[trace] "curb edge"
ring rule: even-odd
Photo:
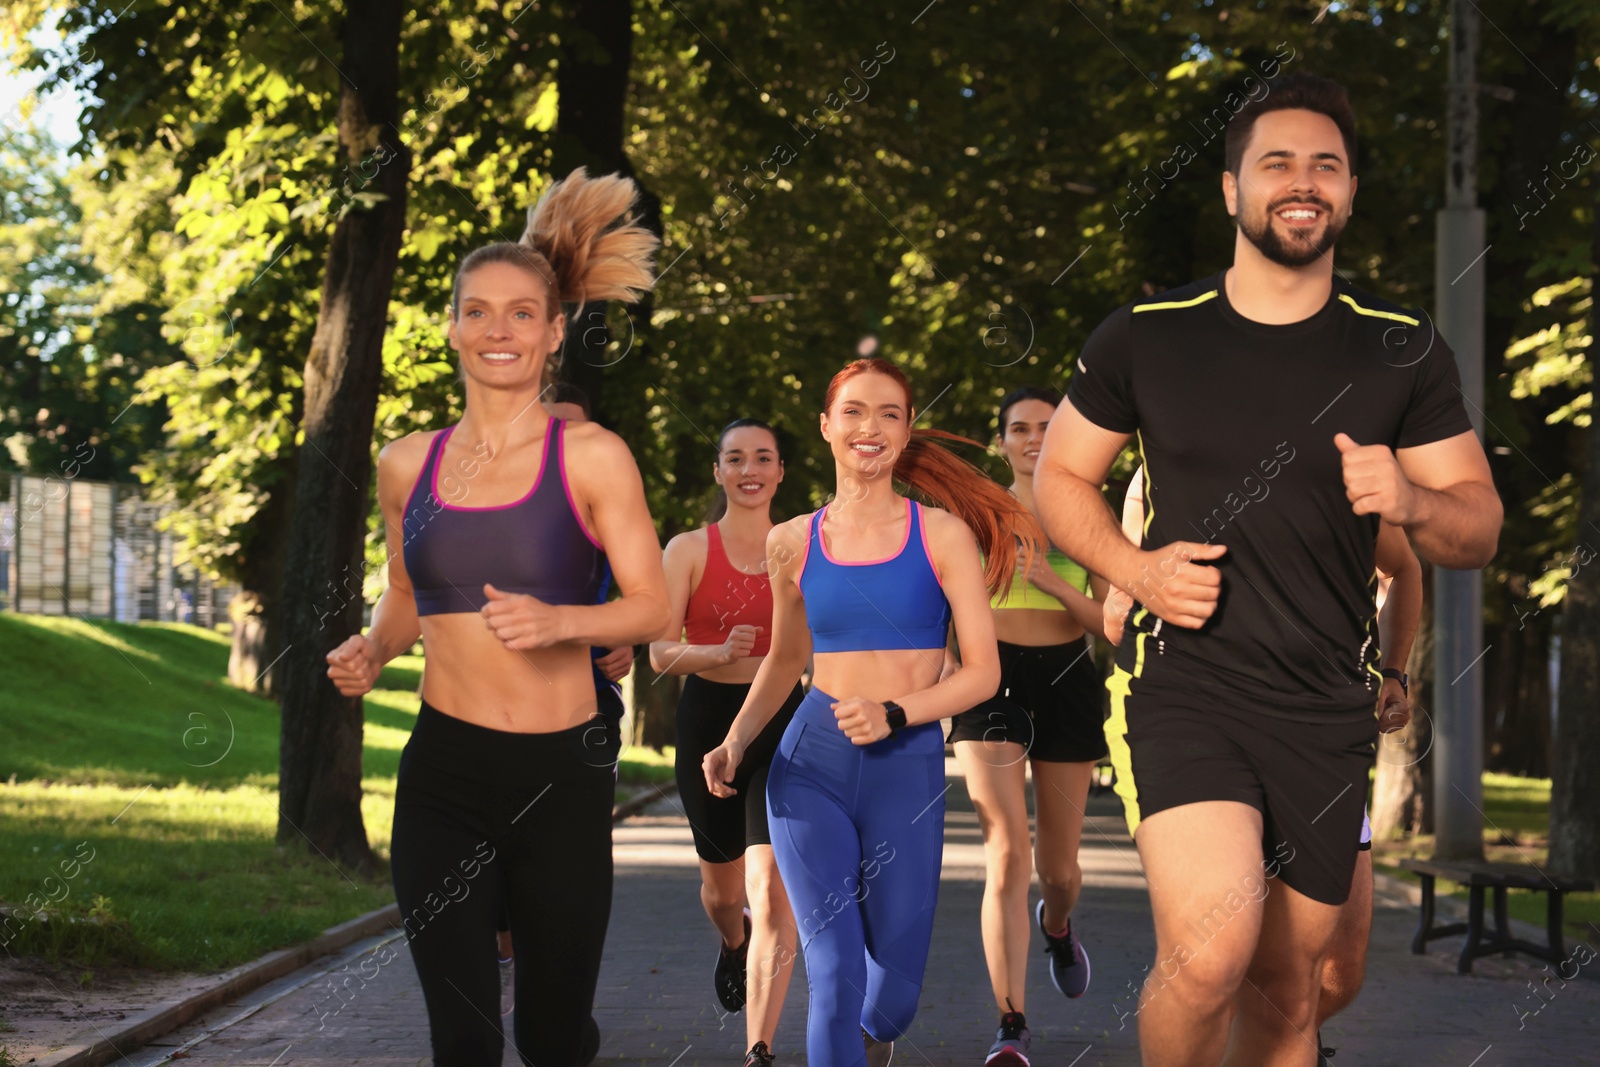
[[[36,1067],[98,1067],[124,1056],[123,1044],[130,1052],[187,1023],[203,1013],[374,934],[399,925],[399,906],[390,904],[325,930],[322,934],[297,946],[273,951],[252,962],[223,973],[213,985],[178,1001],[148,1009],[109,1034],[97,1026],[73,1036],[58,1050],[30,1062]]]

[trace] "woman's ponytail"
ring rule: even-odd
[[[618,174],[591,178],[582,166],[548,188],[529,212],[528,222],[520,243],[537,251],[551,265],[559,302],[581,306],[587,302],[613,300],[634,302],[654,285],[653,255],[660,243],[658,236],[633,220],[640,190],[632,179]]]
[[[660,242],[656,235],[633,220],[639,189],[632,179],[613,174],[591,179],[581,166],[549,187],[528,213],[528,224],[519,242],[498,242],[473,250],[459,264],[451,299],[452,316],[458,314],[462,282],[472,271],[492,263],[509,263],[543,280],[549,292],[548,309],[551,318],[561,313],[563,304],[576,305],[575,316],[586,302],[612,300],[634,302],[654,285],[653,255]]]
[[[894,464],[893,475],[962,520],[970,527],[985,557],[984,578],[991,595],[1008,594],[1013,581],[1019,554],[1028,565],[1047,550],[1044,535],[1034,515],[1014,496],[973,465],[937,442],[947,440],[982,447],[978,442],[935,429],[914,429],[906,446]]]

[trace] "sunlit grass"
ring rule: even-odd
[[[135,963],[161,968],[221,969],[301,940],[393,899],[387,878],[364,879],[299,846],[276,845],[279,713],[275,704],[225,684],[229,644],[225,636],[182,624],[129,625],[55,617],[0,615],[0,665],[8,680],[0,694],[0,783],[0,897],[14,908],[10,949],[90,964]],[[420,660],[406,656],[380,682],[399,688],[373,694],[365,729],[363,814],[370,841],[381,858],[388,855],[395,769],[412,722]],[[30,918],[41,903],[49,920]]]
[[[629,745],[624,748],[619,761],[620,767],[619,780],[623,783],[658,783],[671,781],[674,777],[675,747],[669,746],[660,752],[640,746]]]
[[[25,918],[42,903],[55,922],[13,920],[9,949],[87,964],[132,963],[159,968],[222,969],[300,941],[394,899],[386,875],[366,880],[301,847],[276,845],[279,713],[275,703],[236,690],[225,683],[228,639],[197,627],[173,624],[130,625],[0,613],[0,785],[0,898]],[[365,702],[362,811],[369,841],[380,859],[388,860],[398,759],[415,722],[422,658],[404,655],[390,664]],[[672,777],[672,754],[630,747],[621,765],[622,782],[662,781]]]
[[[1483,774],[1484,851],[1487,861],[1548,867],[1550,779],[1521,778],[1492,772]],[[1395,866],[1399,858],[1430,858],[1434,852],[1434,835],[1414,835],[1403,840],[1374,843],[1374,859],[1378,868],[1415,884],[1416,876]],[[1564,903],[1567,935],[1600,945],[1595,926],[1600,924],[1600,892],[1566,894]],[[1545,927],[1545,893],[1513,889],[1508,892],[1508,909],[1512,917]],[[1464,901],[1469,898],[1466,887],[1440,878],[1435,891]]]
[[[300,847],[276,847],[277,801],[275,780],[216,789],[187,784],[162,787],[50,784],[34,781],[0,786],[0,838],[9,860],[0,871],[0,896],[15,904],[48,901],[52,922],[23,922],[12,949],[73,958],[86,964],[133,963],[161,968],[220,969],[311,937],[326,928],[391,901],[388,879],[365,880]],[[393,779],[368,779],[362,807],[369,837],[380,853],[387,854],[393,805]],[[108,924],[127,936],[99,937]],[[96,923],[62,922],[87,917],[95,911]]]

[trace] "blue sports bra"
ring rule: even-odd
[[[921,505],[908,499],[906,539],[895,555],[880,560],[839,562],[829,555],[821,537],[821,523],[828,506],[813,514],[799,584],[816,653],[879,650],[945,648],[952,613],[928,551]]]
[[[436,435],[405,509],[403,524],[403,558],[414,589],[418,615],[477,612],[487,603],[482,587],[486,582],[505,592],[527,594],[551,604],[597,604],[606,568],[601,546],[581,524],[567,488],[563,456],[563,420],[550,419],[538,475],[526,495],[511,504],[483,507],[443,504],[438,491],[439,463],[453,426]],[[461,477],[470,491],[470,475],[463,466]]]

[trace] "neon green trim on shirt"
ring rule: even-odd
[[[1196,306],[1215,298],[1218,290],[1211,290],[1199,296],[1187,300],[1166,302],[1138,305],[1132,308],[1132,313],[1140,313],[1158,310],[1166,310],[1181,309]]]
[[[1359,304],[1347,294],[1341,294],[1338,298],[1360,315],[1391,320],[1414,326],[1420,326],[1419,320],[1412,317],[1365,307]]]

